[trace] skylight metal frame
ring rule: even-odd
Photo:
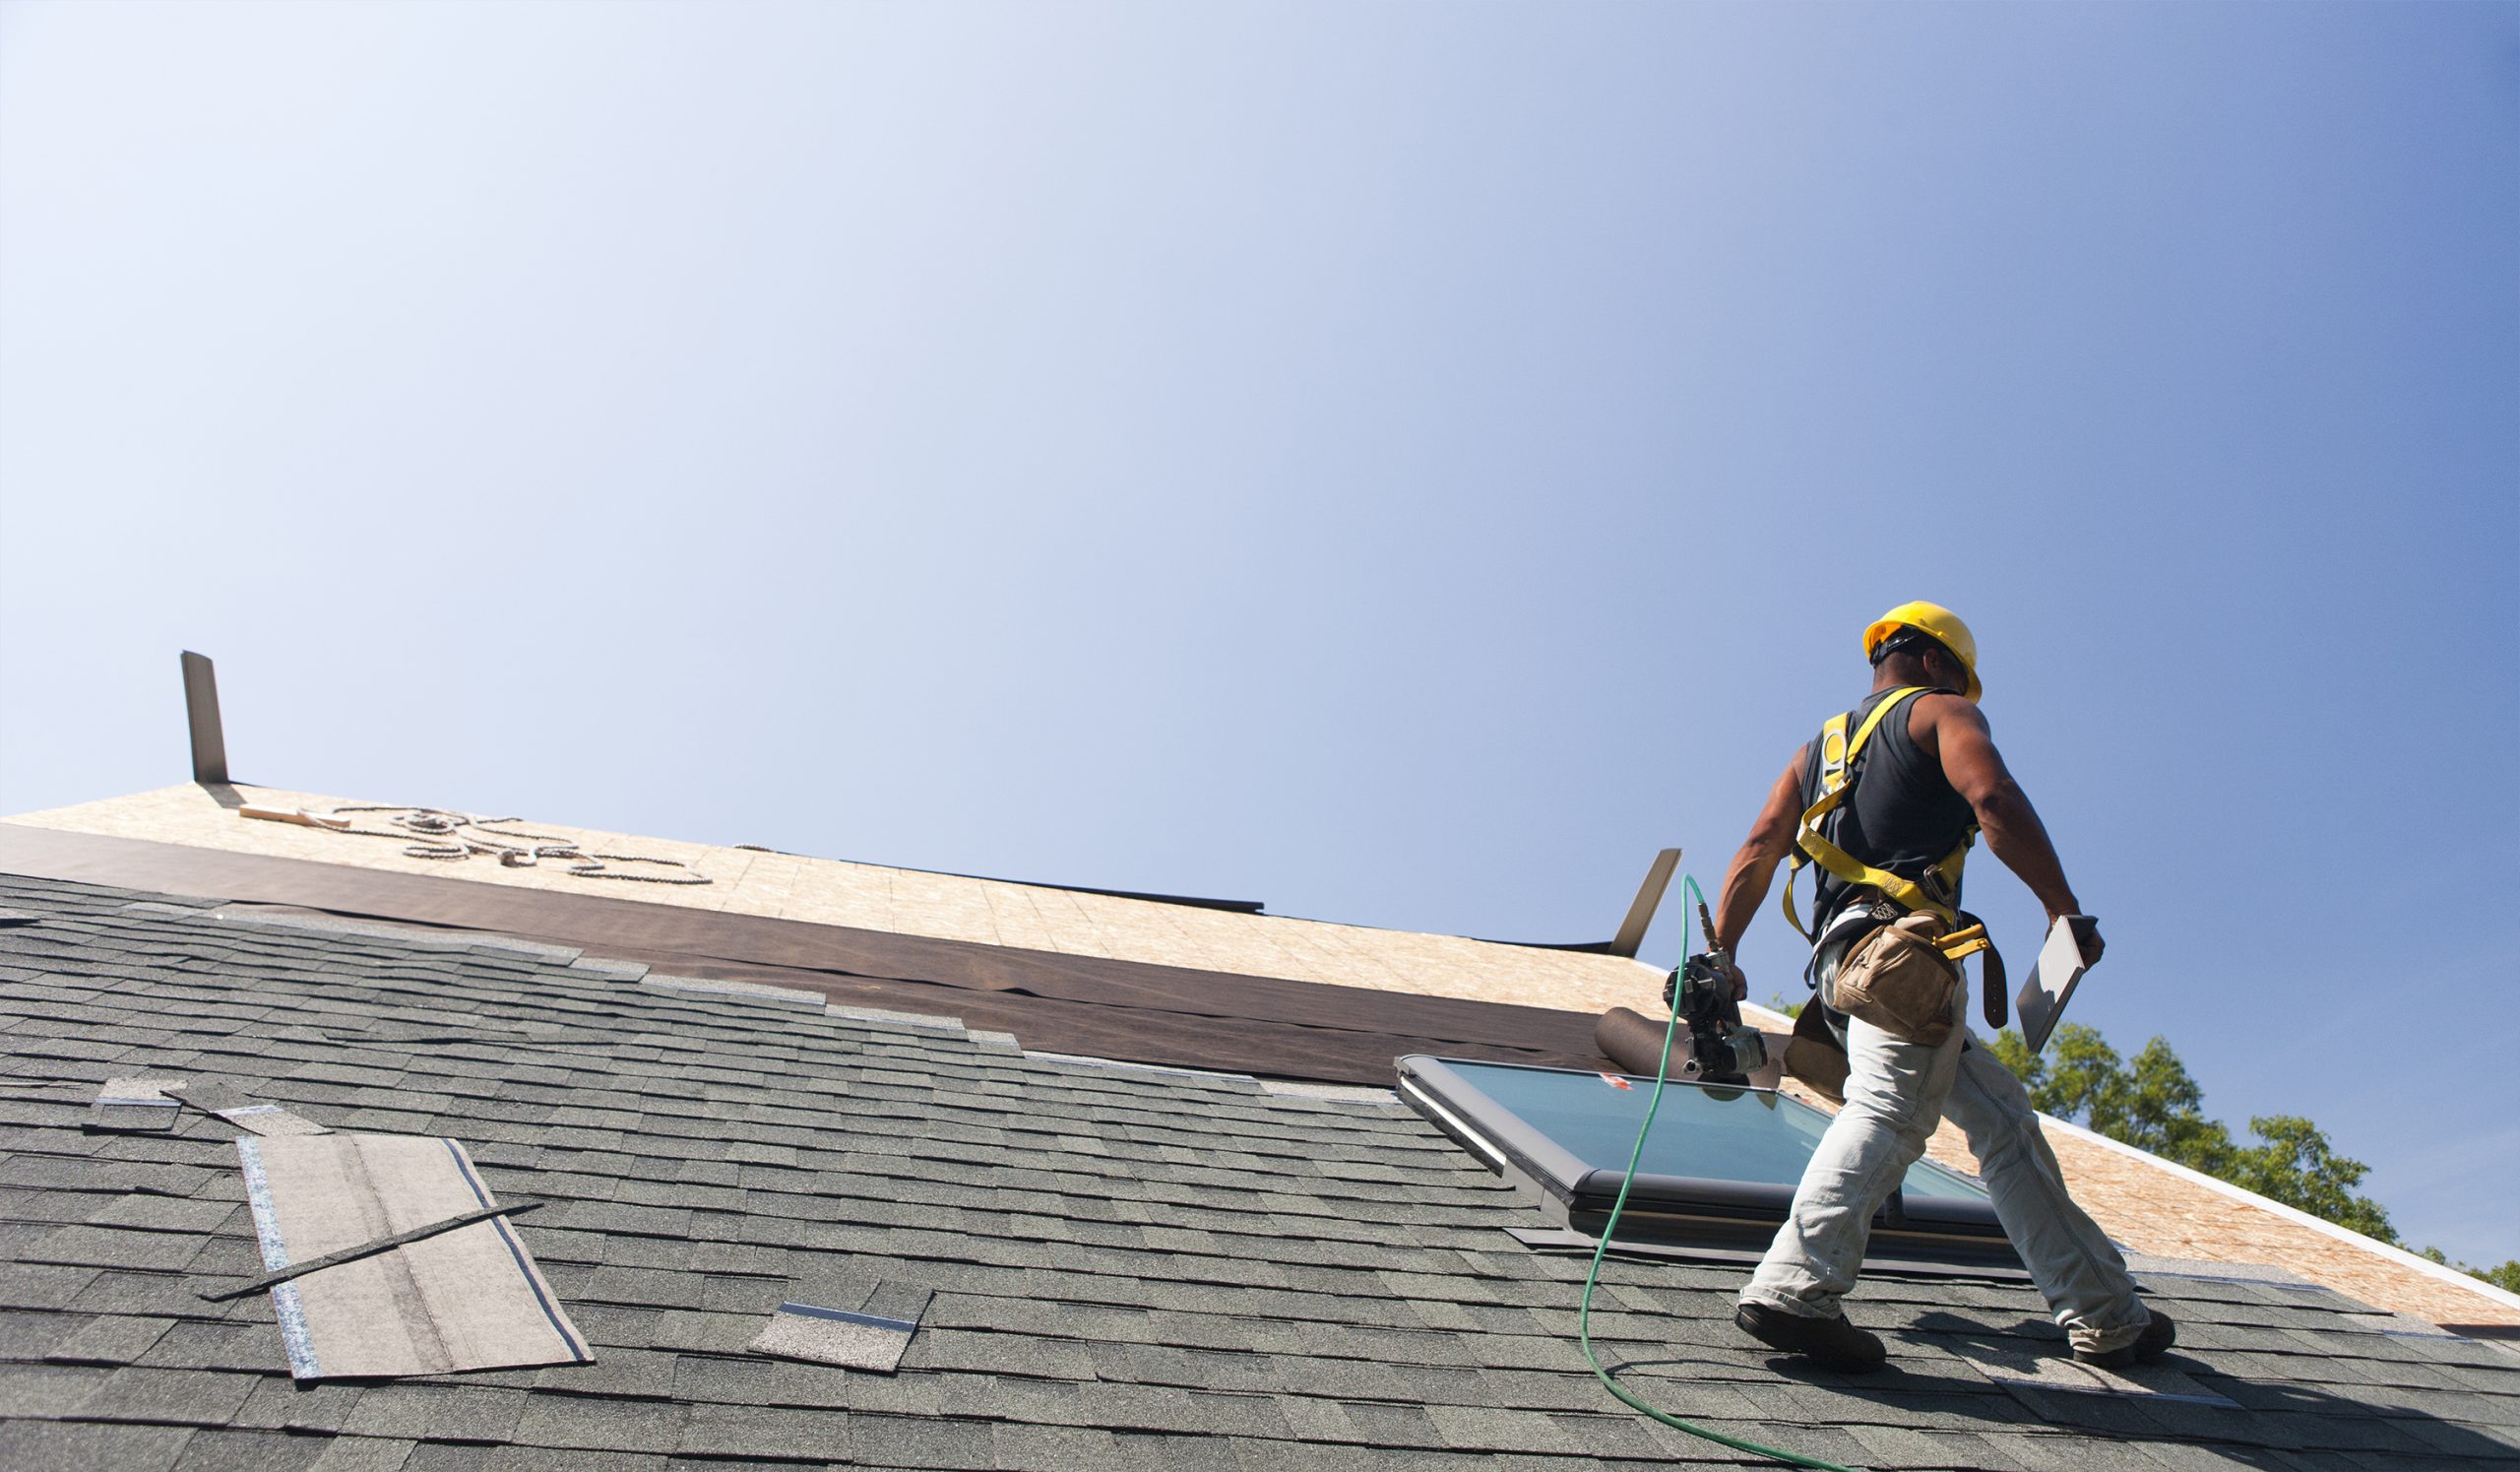
[[[1605,1167],[1586,1160],[1489,1096],[1444,1058],[1418,1055],[1397,1059],[1398,1093],[1418,1113],[1516,1186],[1553,1224],[1597,1238],[1621,1188],[1624,1160]],[[1763,1248],[1790,1211],[1794,1187],[1770,1184],[1639,1172],[1620,1219],[1618,1240],[1700,1247],[1727,1257]],[[1876,1265],[1920,1269],[2018,1268],[2019,1261],[1989,1202],[1928,1197],[1898,1190],[1876,1212],[1866,1258]],[[1590,1078],[1585,1071],[1480,1061],[1480,1065]],[[1780,1110],[1811,1108],[1781,1094],[1773,1102]],[[1629,1077],[1631,1087],[1650,1090],[1652,1078]],[[1739,1092],[1775,1095],[1777,1091],[1742,1088]],[[1702,1087],[1673,1079],[1670,1088]]]

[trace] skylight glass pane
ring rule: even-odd
[[[1708,1179],[1792,1187],[1797,1184],[1830,1117],[1782,1094],[1706,1087],[1675,1081],[1669,1084],[1637,1170],[1642,1174]],[[1475,1088],[1595,1170],[1623,1172],[1652,1093],[1652,1079],[1626,1078],[1622,1089],[1603,1074],[1447,1059],[1447,1065]],[[1982,1187],[1928,1161],[1921,1160],[1908,1171],[1903,1186],[1908,1195],[1982,1202],[1988,1199]]]

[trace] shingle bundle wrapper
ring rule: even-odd
[[[494,1217],[279,1284],[270,1291],[292,1376],[297,1379],[394,1376],[588,1362],[594,1358],[510,1223]],[[236,1143],[265,1266],[272,1270],[497,1205],[458,1140],[420,1136],[335,1133],[239,1139]]]
[[[933,1295],[933,1289],[895,1283],[877,1283],[856,1311],[793,1302],[782,1303],[760,1334],[748,1345],[752,1352],[888,1375],[896,1371]]]

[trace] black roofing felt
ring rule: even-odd
[[[1276,1093],[1255,1082],[1032,1058],[1002,1041],[639,985],[635,970],[498,946],[468,947],[218,920],[199,902],[47,881],[0,879],[0,904],[42,917],[0,935],[0,1467],[488,1469],[825,1465],[1051,1469],[1590,1468],[1745,1460],[1624,1412],[1594,1383],[1572,1342],[1583,1259],[1527,1250],[1504,1230],[1535,1222],[1503,1184],[1403,1107]],[[1729,1327],[1732,1270],[1613,1260],[1594,1322],[1645,1394],[1721,1429],[1872,1468],[2299,1469],[2520,1465],[2520,1353],[2433,1333],[2322,1289],[2156,1275],[2147,1287],[2180,1318],[2182,1349],[2145,1379],[2237,1405],[2009,1389],[1993,1376],[2062,1353],[2031,1291],[1999,1284],[1867,1280],[1854,1314],[1890,1337],[1893,1371],[1863,1379],[1797,1372]],[[287,1378],[267,1297],[211,1305],[195,1295],[259,1271],[228,1127],[189,1108],[171,1134],[92,1134],[81,1127],[97,1080],[140,1073],[230,1086],[331,1126],[458,1136],[504,1200],[551,1203],[516,1225],[599,1357],[594,1365],[298,1390]],[[862,1303],[876,1282],[936,1291],[894,1376],[747,1354],[779,1303]],[[448,1042],[451,1016],[480,1037]]]

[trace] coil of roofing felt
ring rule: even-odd
[[[1596,1024],[1596,1042],[1601,1052],[1624,1072],[1641,1076],[1655,1075],[1661,1065],[1666,1027],[1629,1008],[1621,1006],[1607,1009]]]

